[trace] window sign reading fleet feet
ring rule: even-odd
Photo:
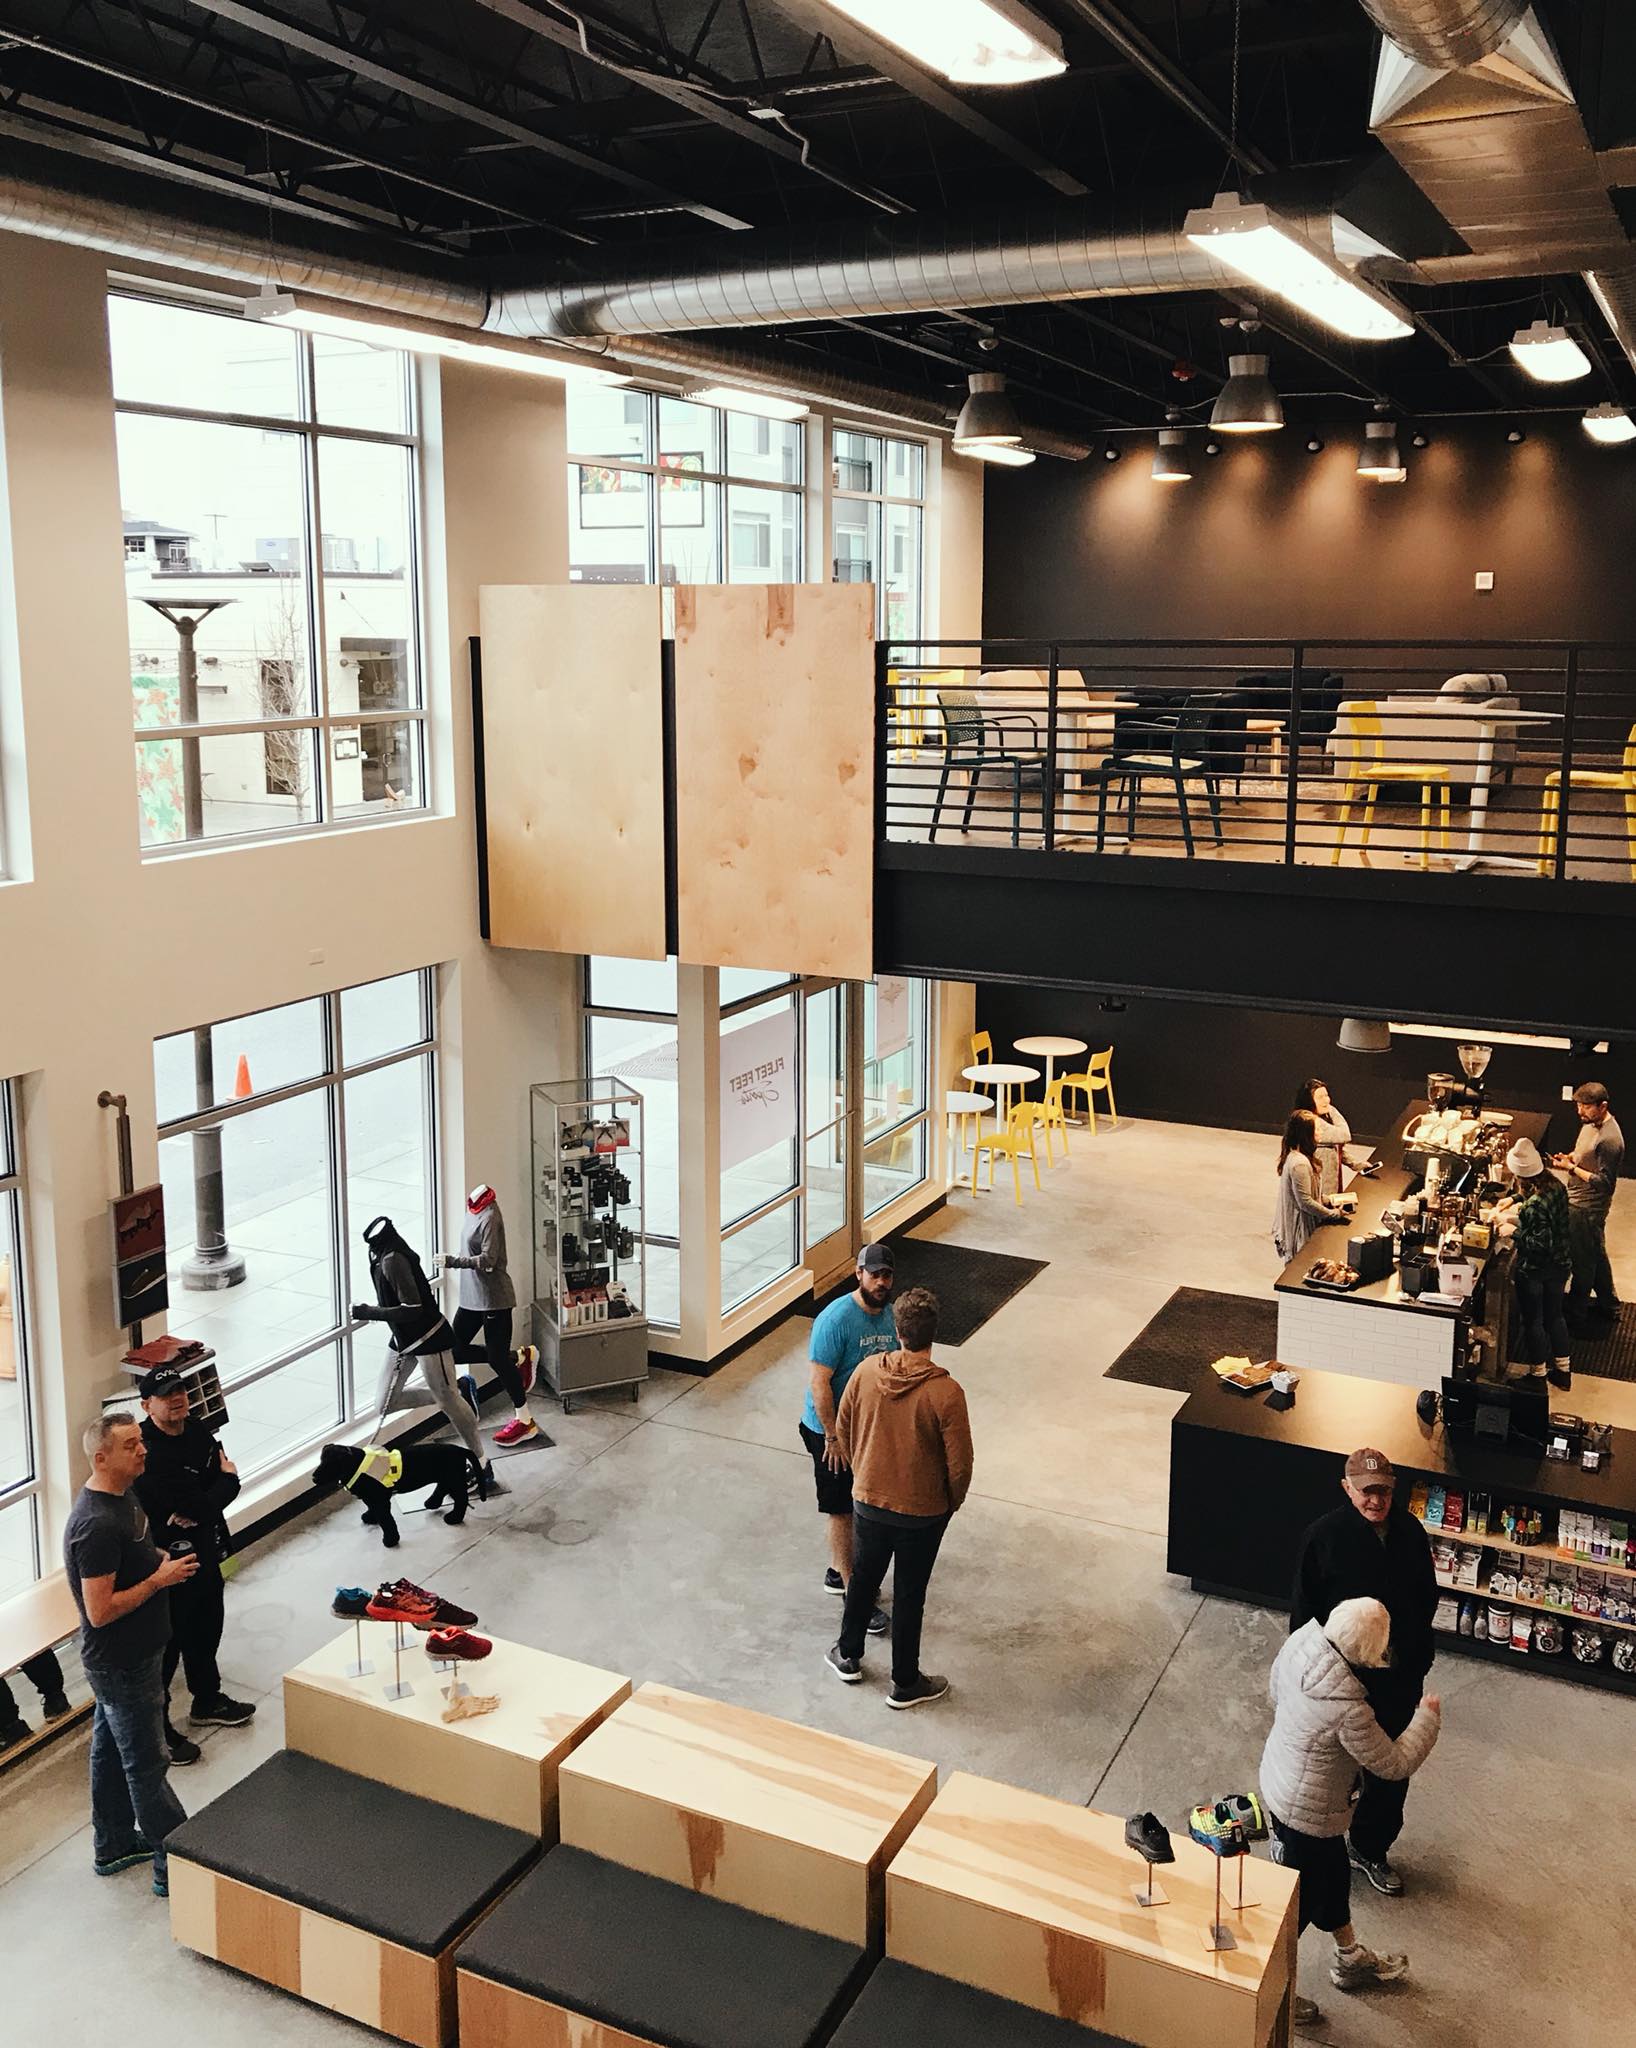
[[[797,1113],[795,1012],[789,1005],[723,1034],[720,1040],[721,1166],[725,1172],[784,1142],[794,1141]]]

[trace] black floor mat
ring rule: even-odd
[[[1186,1394],[1192,1393],[1215,1360],[1223,1355],[1246,1356],[1257,1362],[1276,1356],[1277,1308],[1276,1301],[1183,1287],[1178,1288],[1103,1376]]]
[[[1636,1303],[1621,1303],[1616,1321],[1607,1332],[1574,1339],[1571,1346],[1573,1370],[1590,1375],[1628,1382],[1636,1382]]]
[[[960,1346],[1050,1262],[985,1251],[943,1241],[906,1237],[892,1240],[896,1260],[895,1293],[922,1286],[937,1296],[939,1305],[938,1346]],[[811,1314],[851,1291],[855,1283],[849,1278],[812,1306]]]

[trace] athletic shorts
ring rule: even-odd
[[[853,1513],[852,1474],[848,1467],[832,1472],[824,1460],[825,1441],[821,1433],[810,1431],[803,1422],[799,1427],[801,1437],[813,1460],[818,1510],[822,1514],[832,1516],[849,1516]]]

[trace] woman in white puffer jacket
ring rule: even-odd
[[[1260,1785],[1274,1837],[1274,1859],[1300,1872],[1300,1928],[1314,1925],[1334,1937],[1329,1977],[1338,1988],[1350,1991],[1403,1977],[1408,1959],[1400,1954],[1378,1955],[1358,1942],[1350,1918],[1350,1867],[1345,1838],[1361,1769],[1385,1779],[1406,1779],[1427,1759],[1440,1731],[1440,1700],[1429,1694],[1396,1740],[1384,1733],[1371,1707],[1359,1670],[1384,1667],[1389,1657],[1390,1619],[1382,1602],[1360,1597],[1336,1604],[1325,1623],[1311,1620],[1290,1636],[1273,1664],[1268,1687],[1276,1715],[1261,1761]],[[1296,1998],[1296,2023],[1311,2026],[1321,2017],[1312,2001]]]

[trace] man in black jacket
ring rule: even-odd
[[[147,1449],[146,1466],[134,1485],[157,1546],[175,1556],[187,1544],[200,1562],[192,1578],[171,1589],[171,1636],[162,1661],[166,1737],[174,1766],[196,1762],[201,1749],[170,1723],[168,1688],[180,1663],[192,1697],[191,1725],[239,1726],[253,1718],[255,1707],[225,1695],[216,1658],[224,1626],[222,1563],[232,1548],[224,1511],[241,1489],[236,1469],[212,1431],[189,1417],[188,1395],[179,1372],[162,1366],[145,1374],[138,1386],[145,1418],[140,1430]]]
[[[1420,1701],[1436,1649],[1432,1625],[1438,1594],[1429,1542],[1421,1523],[1395,1504],[1395,1475],[1389,1460],[1378,1450],[1362,1447],[1348,1457],[1342,1484],[1348,1503],[1315,1521],[1304,1534],[1298,1558],[1291,1616],[1292,1631],[1312,1619],[1324,1622],[1339,1601],[1368,1596],[1383,1602],[1391,1619],[1391,1662],[1385,1670],[1360,1673],[1381,1729],[1394,1738],[1406,1729]],[[1400,1896],[1405,1885],[1388,1858],[1402,1827],[1408,1780],[1386,1781],[1364,1771],[1362,1792],[1353,1813],[1348,1842],[1351,1863],[1385,1896]]]

